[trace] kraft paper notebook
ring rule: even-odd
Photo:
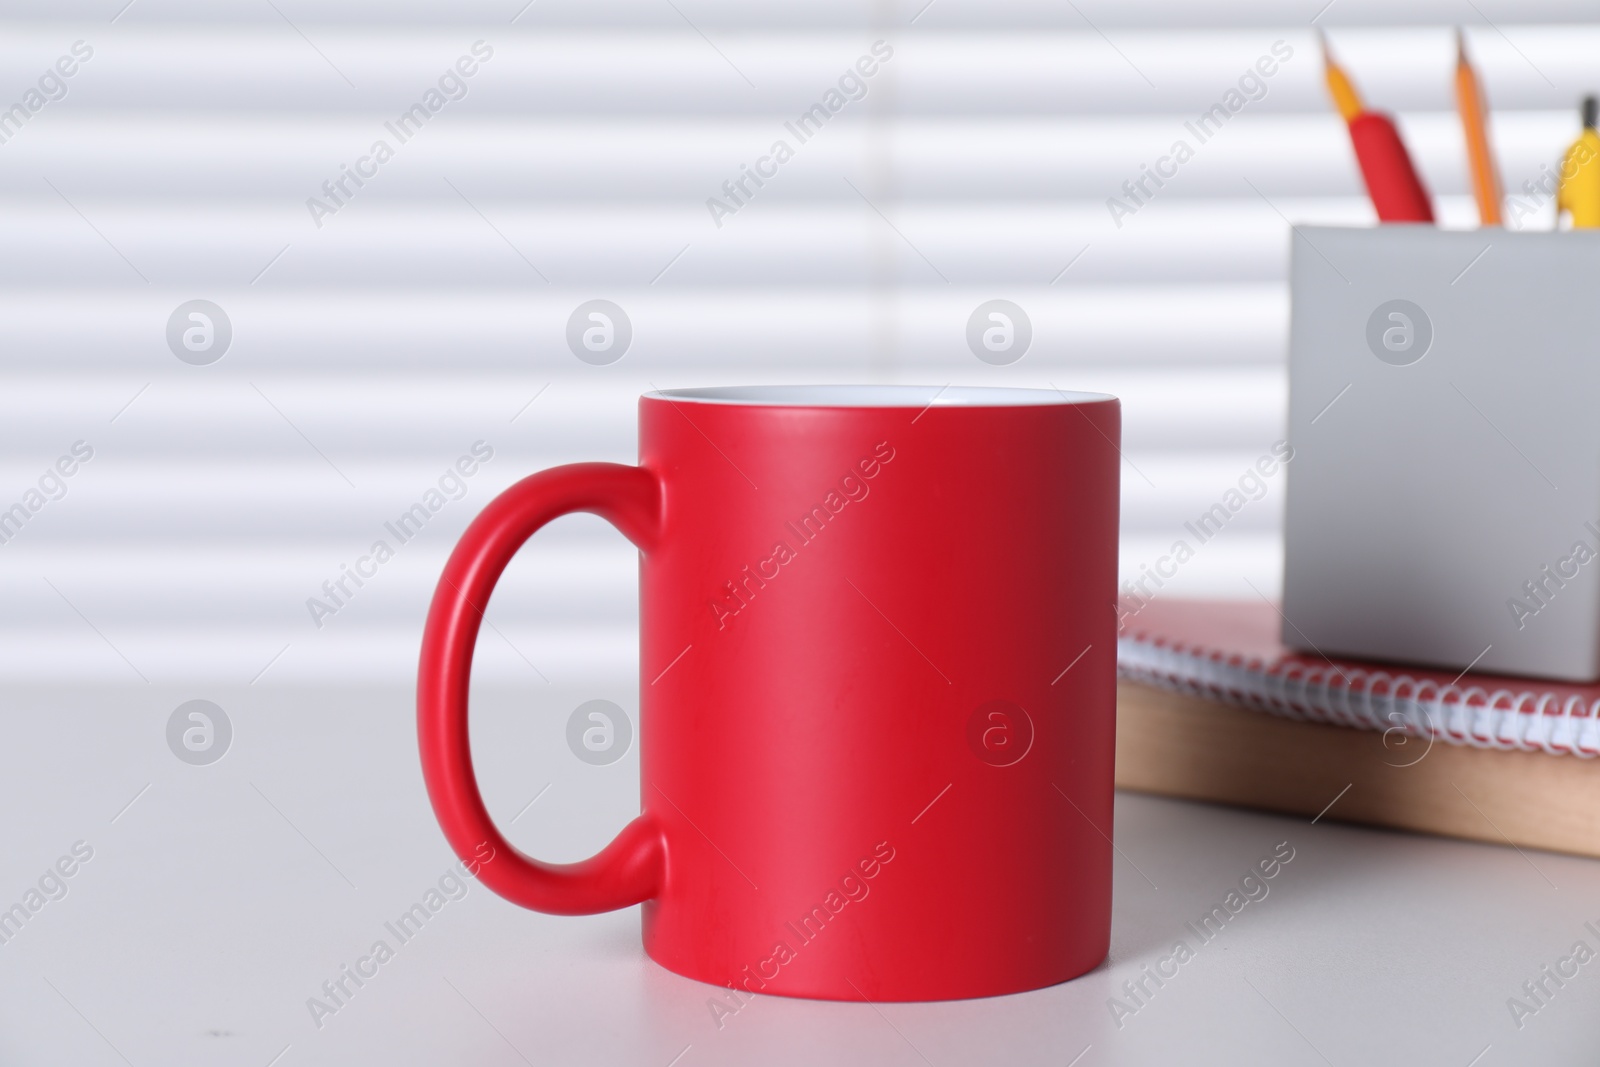
[[[1151,600],[1135,613],[1124,602],[1118,643],[1119,701],[1117,780],[1125,788],[1301,814],[1600,856],[1600,765],[1587,758],[1600,753],[1600,688],[1468,672],[1464,674],[1323,657],[1288,650],[1277,639],[1284,622],[1276,606],[1267,602]]]

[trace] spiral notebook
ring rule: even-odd
[[[1122,604],[1117,668],[1124,679],[1293,719],[1408,735],[1472,747],[1590,757],[1600,754],[1600,685],[1578,686],[1469,672],[1458,675],[1424,668],[1327,658],[1290,651],[1279,640],[1283,620],[1275,606],[1266,602],[1152,600],[1134,612],[1132,602]]]

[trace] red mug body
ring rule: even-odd
[[[582,912],[643,902],[643,942],[650,957],[673,972],[745,993],[873,1001],[961,999],[1037,989],[1083,974],[1105,958],[1110,933],[1120,412],[1117,400],[1102,395],[1014,389],[812,386],[665,391],[641,399],[639,468],[597,464],[533,476],[490,505],[464,537],[441,581],[424,639],[418,722],[429,791],[448,837],[491,889],[541,911]],[[482,810],[465,748],[465,682],[478,610],[515,547],[551,516],[586,509],[608,516],[641,547],[641,813],[603,853],[579,865],[542,864],[511,849]]]

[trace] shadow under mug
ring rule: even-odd
[[[525,477],[490,503],[468,528],[444,569],[425,625],[418,684],[419,743],[429,796],[449,842],[485,885],[512,902],[547,913],[585,914],[640,904],[648,956],[675,973],[741,991],[876,1002],[1000,995],[1055,984],[1093,969],[1109,949],[1120,407],[1112,396],[1043,390],[952,387],[797,386],[671,390],[640,399],[640,465],[572,464]],[[641,811],[600,854],[577,864],[543,864],[510,846],[487,812],[474,775],[468,736],[468,679],[484,607],[510,558],[543,524],[577,510],[604,516],[641,550]]]

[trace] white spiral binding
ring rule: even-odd
[[[1139,635],[1118,638],[1118,667],[1121,677],[1188,694],[1288,718],[1385,732],[1399,730],[1407,737],[1487,749],[1533,751],[1590,758],[1600,754],[1600,698],[1587,705],[1581,695],[1499,689],[1489,692],[1478,686],[1440,685],[1408,675],[1353,668],[1322,667],[1294,661],[1284,668],[1270,667],[1258,657],[1233,656]]]

